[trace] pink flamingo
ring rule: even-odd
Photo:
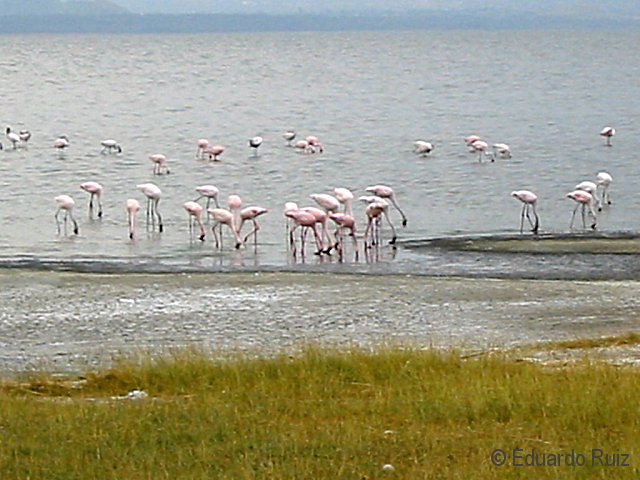
[[[154,175],[158,175],[162,174],[162,169],[164,169],[166,174],[171,174],[167,164],[167,159],[165,155],[161,154],[151,154],[148,159],[154,163],[154,169],[153,171]]]
[[[574,188],[574,190],[583,190],[591,194],[593,199],[594,206],[598,211],[602,211],[601,201],[597,194],[598,187],[595,182],[588,181],[584,181],[577,184]]]
[[[234,216],[234,220],[236,228],[240,224],[240,211],[242,207],[242,200],[240,196],[233,194],[228,196],[227,203],[229,211],[231,211]]]
[[[310,147],[313,147],[313,153],[323,153],[324,149],[317,136],[312,135],[308,135],[305,139]]]
[[[215,240],[216,248],[222,248],[222,231],[220,231],[220,238],[218,241],[218,236],[216,232],[216,227],[219,226],[226,225],[231,231],[236,241],[235,249],[239,249],[243,243],[237,230],[233,212],[222,208],[213,208],[207,210],[214,220],[214,224],[212,226],[212,230]]]
[[[528,220],[532,228],[532,232],[537,235],[539,227],[539,217],[536,210],[537,199],[538,199],[537,195],[528,190],[521,190],[517,191],[512,191],[510,194],[524,204],[521,212],[520,233],[523,233],[525,215]],[[533,222],[530,216],[529,209],[531,209],[535,218],[535,222]]]
[[[340,203],[337,198],[332,195],[328,194],[311,194],[310,197],[312,199],[323,209],[328,213],[337,212],[340,207]]]
[[[476,141],[472,143],[469,147],[469,151],[472,153],[477,153],[479,154],[478,161],[482,163],[482,155],[486,152],[488,147],[488,143],[482,140],[476,140]],[[492,157],[492,161],[494,160]]]
[[[100,142],[102,147],[100,154],[111,153],[122,153],[122,148],[115,139],[105,139]]]
[[[76,221],[73,216],[73,209],[75,205],[74,200],[70,196],[66,195],[61,195],[54,197],[58,207],[56,212],[55,217],[57,225],[58,234],[60,234],[60,223],[58,217],[61,210],[65,211],[64,219],[64,223],[65,233],[66,235],[67,223],[67,218],[70,218],[74,226],[74,234],[78,235],[79,230],[78,225]]]
[[[209,146],[209,141],[206,139],[202,138],[197,140],[197,145],[196,158],[203,158],[205,153],[205,151]]]
[[[136,216],[140,209],[140,203],[135,199],[131,198],[126,200],[125,207],[128,216],[129,234],[129,238],[133,240],[136,229]]]
[[[204,154],[208,155],[209,159],[215,161],[219,161],[219,155],[220,155],[225,151],[225,147],[221,145],[212,145],[205,149]]]
[[[341,187],[336,187],[334,191],[335,198],[344,206],[344,212],[348,215],[353,215],[352,208],[352,204],[354,197],[353,193],[349,189]]]
[[[387,212],[388,208],[388,204],[384,202],[375,201],[366,206],[365,213],[367,217],[367,227],[366,227],[363,240],[366,248],[370,248],[376,244],[380,244],[379,231],[373,233],[374,238],[371,243],[368,242],[369,234],[375,226],[374,224],[378,224],[383,216],[386,219],[392,230],[392,238],[389,242],[390,245],[394,245],[396,241],[397,237],[396,229],[389,219]]]
[[[335,245],[335,243],[331,237],[328,227],[329,216],[327,212],[318,208],[314,207],[304,207],[298,210],[301,210],[310,213],[316,218],[316,222],[322,225],[322,237],[326,238],[328,245],[328,247],[321,252],[329,254],[331,250]]]
[[[254,244],[257,245],[257,234],[260,229],[260,227],[256,220],[256,218],[268,212],[269,211],[265,208],[257,206],[251,206],[243,208],[240,212],[240,222],[238,228],[238,234],[240,235],[243,226],[246,221],[251,221],[253,224],[253,229],[243,238],[243,243],[246,243],[247,240],[253,233],[254,237]]]
[[[83,182],[85,183],[80,184],[80,188],[90,194],[89,211],[91,216],[93,209],[93,200],[95,196],[97,201],[98,207],[98,217],[101,218],[103,214],[101,199],[103,188],[101,184],[93,181]]]
[[[288,239],[291,228],[293,228],[293,222],[291,218],[286,216],[286,212],[291,211],[298,210],[299,208],[296,202],[285,202],[283,213],[285,217],[285,235]]]
[[[313,146],[309,144],[306,140],[302,139],[296,142],[293,146],[297,151],[302,152],[307,154],[311,154],[316,153],[316,147]]]
[[[328,216],[338,226],[335,232],[336,242],[336,247],[340,255],[342,255],[343,245],[344,241],[343,237],[343,233],[346,229],[350,232],[349,234],[352,238],[355,254],[356,261],[358,260],[359,252],[358,243],[356,235],[356,225],[354,217],[348,214],[342,213],[333,213]]]
[[[137,186],[147,198],[147,207],[146,212],[147,224],[149,223],[149,219],[151,216],[152,228],[155,228],[155,217],[157,215],[159,232],[163,233],[163,225],[161,216],[158,210],[158,206],[161,196],[161,189],[156,185],[152,183],[138,184]]]
[[[612,202],[610,197],[609,190],[611,184],[613,180],[612,176],[607,172],[601,171],[596,174],[596,181],[601,190],[601,205],[606,203],[607,205],[611,205]]]
[[[403,227],[407,225],[407,221],[406,217],[404,213],[400,208],[397,202],[394,191],[391,187],[384,185],[376,185],[365,188],[365,190],[381,198],[390,200],[391,202],[401,215]]]
[[[508,144],[502,143],[494,143],[492,147],[494,158],[498,157],[502,159],[508,159],[512,158],[511,150]]]
[[[199,226],[201,234],[199,238],[202,242],[205,240],[205,230],[201,218],[203,207],[195,201],[188,201],[183,204],[184,209],[185,209],[189,216],[189,226],[190,236],[193,236],[193,232],[194,222]]]
[[[203,185],[195,188],[196,192],[200,195],[194,200],[196,202],[200,200],[200,198],[206,197],[207,199],[206,207],[205,208],[209,209],[211,199],[213,199],[215,204],[216,208],[219,208],[218,198],[219,190],[216,186],[212,185]]]
[[[291,142],[296,138],[296,132],[292,130],[286,130],[282,135],[282,136],[287,142],[288,147],[289,146],[293,146]]]
[[[595,230],[597,225],[597,216],[593,206],[593,196],[588,192],[581,190],[574,190],[565,196],[573,200],[577,203],[573,211],[570,224],[570,229],[573,229],[574,219],[578,208],[582,207],[581,213],[582,215],[583,228],[586,228],[586,209],[588,208],[593,217],[593,223],[590,227]]]
[[[470,135],[464,138],[465,145],[469,146],[480,139],[481,141],[481,137],[477,135]]]
[[[255,156],[258,154],[258,149],[261,145],[263,142],[263,137],[259,136],[254,136],[256,137],[252,137],[249,141],[249,146],[254,149],[253,151]]]
[[[600,135],[606,138],[606,144],[607,146],[611,146],[611,139],[616,133],[616,132],[615,128],[608,126],[606,127],[605,127],[601,130]]]
[[[414,153],[415,153],[422,156],[426,156],[432,152],[433,148],[433,143],[422,140],[418,140],[414,142]]]
[[[68,138],[66,135],[62,135],[56,139],[53,144],[54,148],[55,148],[60,152],[69,147],[70,143]]]
[[[317,221],[315,216],[309,212],[301,210],[291,210],[285,212],[285,216],[292,219],[294,224],[293,228],[290,231],[290,243],[293,247],[293,254],[295,257],[296,253],[294,235],[294,231],[299,227],[303,227],[303,232],[301,240],[301,253],[304,257],[305,249],[306,230],[310,229],[313,231],[317,249],[315,253],[316,255],[320,255],[323,251],[323,245],[317,230]]]

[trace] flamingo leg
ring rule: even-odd
[[[54,217],[56,221],[57,227],[57,234],[60,235],[61,231],[60,227],[59,214],[61,210],[62,209],[58,208]]]
[[[575,215],[577,211],[580,206],[581,205],[576,205],[576,206],[573,211],[571,218],[570,225],[570,230],[574,228],[573,227]]]
[[[387,222],[392,230],[392,238],[389,242],[390,245],[394,245],[396,243],[397,235],[396,230],[394,226],[391,222],[389,217],[386,212],[382,211],[382,215],[386,218]]]
[[[96,197],[98,205],[98,217],[101,218],[102,218],[103,213],[103,209],[101,201],[101,197],[102,196],[98,195]]]
[[[154,209],[156,216],[157,214],[159,232],[162,233],[163,231],[163,227],[162,218],[158,210],[158,206],[160,199],[158,198],[154,200]]]
[[[527,207],[526,203],[525,205],[524,203],[523,206],[520,217],[520,231],[521,235],[523,233],[524,225],[525,211]]]

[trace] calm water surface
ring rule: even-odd
[[[489,237],[517,233],[521,205],[508,194],[523,187],[537,192],[544,234],[566,234],[573,205],[564,195],[582,180],[592,180],[600,169],[613,174],[612,204],[599,215],[599,232],[636,232],[640,202],[637,158],[640,58],[637,54],[640,33],[498,32],[298,33],[176,36],[4,36],[0,45],[1,121],[17,130],[28,127],[34,134],[26,149],[0,151],[0,266],[91,272],[201,272],[223,270],[328,272],[333,273],[448,275],[517,278],[637,279],[640,265],[634,254],[471,252],[419,243],[424,239],[481,234]],[[365,187],[377,183],[392,185],[410,222],[399,234],[401,241],[414,241],[393,251],[388,246],[345,264],[331,258],[292,259],[284,240],[283,203],[313,204],[307,195],[345,186],[362,196]],[[209,183],[219,186],[223,202],[230,193],[240,194],[246,205],[257,204],[270,209],[263,218],[258,249],[216,251],[211,241],[190,241],[183,203],[196,197],[195,186]],[[123,203],[129,197],[145,200],[134,185],[152,181],[161,186],[165,233],[146,232],[142,214],[138,239],[129,241]],[[109,336],[109,326],[93,327],[90,320],[105,307],[95,297],[85,298],[72,288],[70,297],[88,306],[88,316],[64,313],[63,302],[51,314],[63,323],[68,315],[89,331],[101,331],[86,341],[95,346]],[[507,142],[513,151],[513,159],[481,164],[465,148],[462,137],[478,133],[490,143]],[[75,197],[80,236],[56,235],[54,196],[64,193]],[[34,320],[26,312],[32,304],[4,298],[5,314],[0,333],[7,348],[28,349],[8,319]],[[326,148],[323,155],[303,156],[285,145],[280,133],[288,129],[319,136]],[[90,219],[87,196],[78,186],[89,179],[104,184],[104,219]],[[227,147],[220,163],[195,159],[196,139],[203,137]],[[42,272],[28,281],[43,303],[64,295],[65,288],[48,290],[49,274]],[[154,176],[147,156],[162,152],[170,159],[171,175]],[[436,148],[430,158],[418,158],[411,150],[415,139],[431,140]],[[99,141],[115,137],[125,149],[121,155],[101,155]],[[66,133],[72,146],[62,154],[51,148],[54,138]],[[606,124],[618,130],[609,149],[598,134]],[[266,139],[257,156],[252,154],[246,140],[257,134]],[[149,281],[131,298],[149,296],[155,282]],[[524,341],[541,339],[540,332],[519,331]],[[477,334],[478,324],[470,321],[459,329]],[[413,310],[410,299],[398,317],[398,322]],[[357,216],[364,230],[362,207],[356,206]],[[345,338],[369,338],[353,330]],[[54,342],[47,334],[35,342]],[[393,291],[394,281],[379,281]],[[376,298],[373,289],[362,298]],[[87,284],[101,283],[93,276]]]

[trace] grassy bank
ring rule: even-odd
[[[455,353],[384,350],[376,353],[310,350],[294,358],[211,360],[202,353],[182,351],[159,360],[123,362],[106,372],[90,374],[80,381],[61,380],[45,377],[3,383],[0,392],[0,478],[75,479],[212,479],[357,479],[396,478],[408,479],[535,478],[637,478],[640,467],[640,415],[638,409],[640,371],[584,362],[567,368],[551,368],[499,357],[462,358]],[[526,463],[525,453],[543,455],[575,453],[585,455],[585,466],[513,467],[513,448],[523,449],[518,463]],[[592,449],[627,454],[629,467],[605,467],[592,458]],[[509,455],[506,466],[493,466],[489,456],[498,447]],[[138,388],[150,396],[137,400],[119,398]]]

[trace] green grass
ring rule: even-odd
[[[640,371],[584,361],[568,368],[551,368],[491,355],[463,360],[458,353],[393,349],[374,352],[308,349],[298,356],[254,359],[241,357],[213,360],[203,352],[180,351],[162,358],[121,362],[108,371],[87,374],[81,381],[40,376],[4,382],[0,388],[0,478],[5,479],[311,479],[338,479],[609,478],[637,478],[640,472],[640,415],[638,411]],[[496,467],[490,463],[490,453],[498,447],[508,451],[517,448],[540,453],[585,453],[589,465],[578,467]],[[629,468],[590,466],[590,451],[594,448],[631,454]],[[145,400],[112,399],[139,388],[150,394]],[[393,464],[394,472],[383,472],[383,464]]]

